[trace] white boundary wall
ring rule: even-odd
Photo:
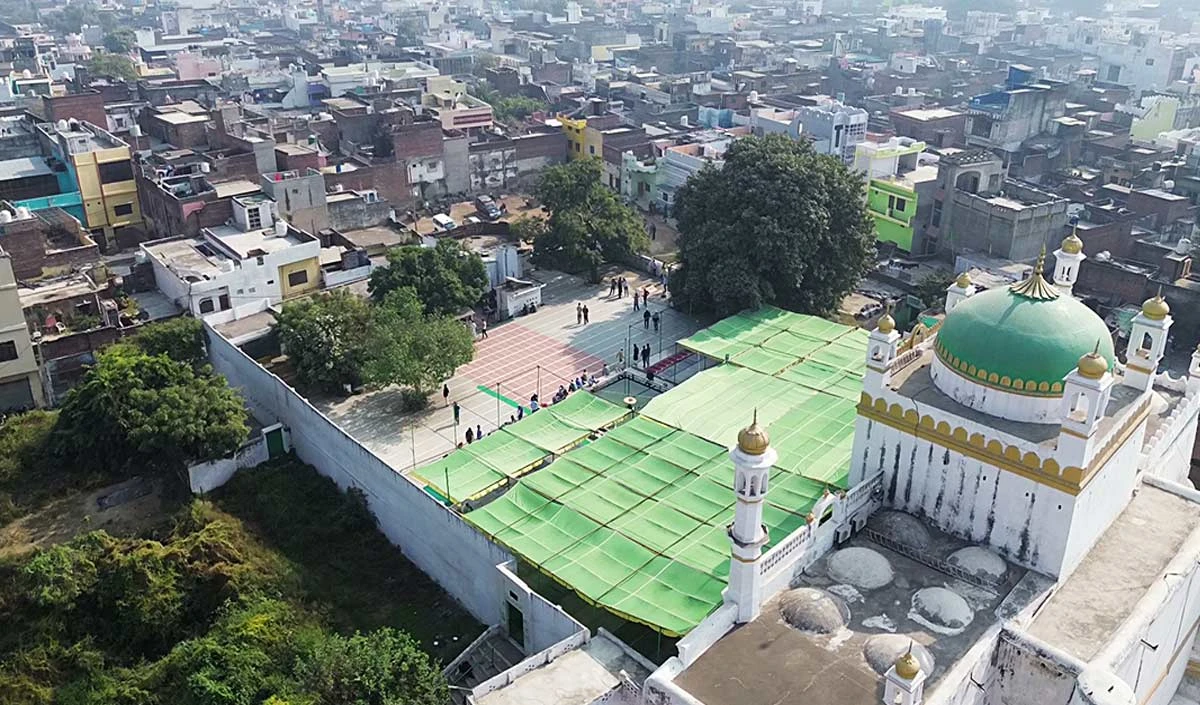
[[[496,565],[513,560],[513,556],[495,544],[394,469],[317,410],[291,388],[206,325],[209,356],[216,371],[226,377],[230,385],[240,390],[257,418],[265,424],[281,422],[290,433],[291,444],[298,457],[338,484],[343,490],[354,487],[363,491],[382,532],[412,561],[486,626],[502,621],[505,598]]]

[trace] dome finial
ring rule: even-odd
[[[895,321],[891,314],[894,306],[889,298],[884,315],[879,320],[877,324],[877,330],[882,333],[889,334],[895,330]]]
[[[1101,379],[1108,372],[1109,364],[1107,360],[1099,354],[1099,350],[1101,341],[1098,338],[1094,350],[1090,353],[1081,356],[1077,364],[1077,369],[1080,375],[1089,379]]]
[[[759,426],[757,419],[757,407],[753,413],[752,424],[738,433],[738,445],[740,450],[749,455],[759,456],[764,454],[769,446],[769,437],[765,429]]]
[[[894,665],[897,676],[905,680],[910,681],[920,673],[921,667],[920,663],[913,654],[913,642],[910,638],[910,643],[907,652],[899,657]]]
[[[1076,255],[1081,253],[1083,248],[1083,242],[1077,235],[1079,219],[1073,219],[1073,226],[1071,234],[1061,242],[1061,251],[1066,254]]]
[[[1162,295],[1162,285],[1160,284],[1156,296],[1146,300],[1143,304],[1142,309],[1142,313],[1147,319],[1158,321],[1164,320],[1170,312],[1170,308]]]
[[[1050,300],[1057,299],[1060,294],[1058,290],[1045,281],[1042,273],[1044,269],[1046,252],[1046,248],[1043,244],[1035,265],[1027,278],[1010,286],[1010,290],[1014,293],[1029,299],[1038,300]]]

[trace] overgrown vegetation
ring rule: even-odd
[[[577,273],[584,273],[596,281],[600,265],[606,262],[623,262],[636,253],[649,249],[650,243],[640,216],[621,202],[613,192],[601,184],[601,163],[599,159],[583,159],[545,169],[534,194],[551,214],[546,222],[528,221],[522,223],[518,233],[523,238],[531,238],[534,245],[534,260],[541,266]]]
[[[395,384],[415,391],[405,400],[406,407],[413,407],[415,398],[419,400],[473,357],[473,338],[465,326],[450,316],[423,313],[421,301],[411,287],[392,288],[380,286],[373,275],[373,292],[387,291],[380,302],[373,304],[348,292],[336,291],[285,304],[275,323],[281,344],[302,384],[340,394],[346,385],[353,387],[361,385],[382,386]],[[415,277],[428,278],[431,283],[444,280],[431,270],[422,272],[418,266],[411,274]],[[451,293],[443,292],[442,299],[449,306]]]
[[[0,426],[0,526],[25,514],[72,489],[88,488],[148,472],[181,476],[188,462],[210,460],[232,454],[247,437],[246,412],[241,398],[207,363],[201,322],[189,317],[144,326],[137,336],[104,349],[78,386],[67,395],[59,411],[33,411],[8,417]]]
[[[139,75],[135,63],[126,54],[106,53],[100,53],[93,56],[88,65],[89,72],[95,76],[106,76],[130,82],[136,81]]]
[[[254,703],[321,705],[367,704],[440,705],[448,702],[447,687],[437,664],[421,646],[444,658],[452,657],[481,629],[378,533],[361,497],[339,493],[333,483],[289,457],[238,475],[213,501],[193,500],[156,536],[121,539],[97,532],[0,564],[0,703],[12,704],[235,705]]]
[[[833,311],[874,262],[875,228],[865,206],[863,176],[848,169],[839,159],[817,154],[807,140],[795,141],[779,134],[762,138],[748,137],[735,141],[727,151],[722,169],[709,166],[690,177],[676,195],[674,213],[678,221],[679,267],[674,270],[669,288],[678,305],[723,316],[768,303],[801,313],[824,314]]]

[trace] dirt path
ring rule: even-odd
[[[160,481],[136,478],[92,491],[74,493],[0,528],[0,558],[18,555],[39,548],[59,544],[85,532],[102,529],[113,535],[126,536],[144,531],[163,521],[169,513],[169,503],[163,500]]]

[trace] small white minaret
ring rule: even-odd
[[[1079,266],[1086,257],[1083,251],[1083,241],[1077,236],[1078,224],[1076,220],[1072,233],[1062,241],[1059,249],[1054,252],[1055,260],[1055,269],[1053,279],[1055,286],[1064,294],[1071,295],[1075,283],[1078,277]]]
[[[883,705],[920,705],[923,700],[923,688],[927,675],[923,670],[918,659],[914,656],[910,645],[909,651],[900,657],[885,674]]]
[[[1188,372],[1187,387],[1189,391],[1200,391],[1200,344],[1192,354]]]
[[[1162,296],[1160,290],[1159,294],[1143,303],[1142,311],[1132,319],[1130,334],[1126,355],[1126,368],[1123,383],[1146,392],[1152,387],[1155,375],[1164,355],[1168,333],[1173,321],[1170,315],[1170,307]]]
[[[878,397],[890,380],[891,374],[891,366],[897,356],[901,336],[895,329],[895,322],[889,311],[879,319],[876,329],[870,332],[868,339],[866,369],[863,383],[864,391],[873,397]]]
[[[723,595],[725,602],[735,604],[737,608],[736,621],[742,623],[751,621],[759,615],[762,601],[762,583],[759,561],[768,538],[767,531],[763,523],[763,504],[767,492],[770,472],[778,456],[770,446],[766,430],[758,425],[756,411],[752,424],[739,433],[737,446],[729,453],[734,465],[734,487],[736,498],[734,521],[727,528],[732,548],[731,566],[728,585]]]
[[[1105,414],[1111,395],[1114,379],[1109,370],[1109,362],[1099,352],[1099,341],[1096,349],[1080,358],[1076,368],[1065,377],[1061,416],[1062,420],[1057,455],[1060,463],[1085,468],[1094,450],[1093,439]]]
[[[975,293],[976,289],[972,283],[968,272],[964,271],[958,275],[955,281],[946,289],[945,311],[948,314],[960,303],[968,298]]]

